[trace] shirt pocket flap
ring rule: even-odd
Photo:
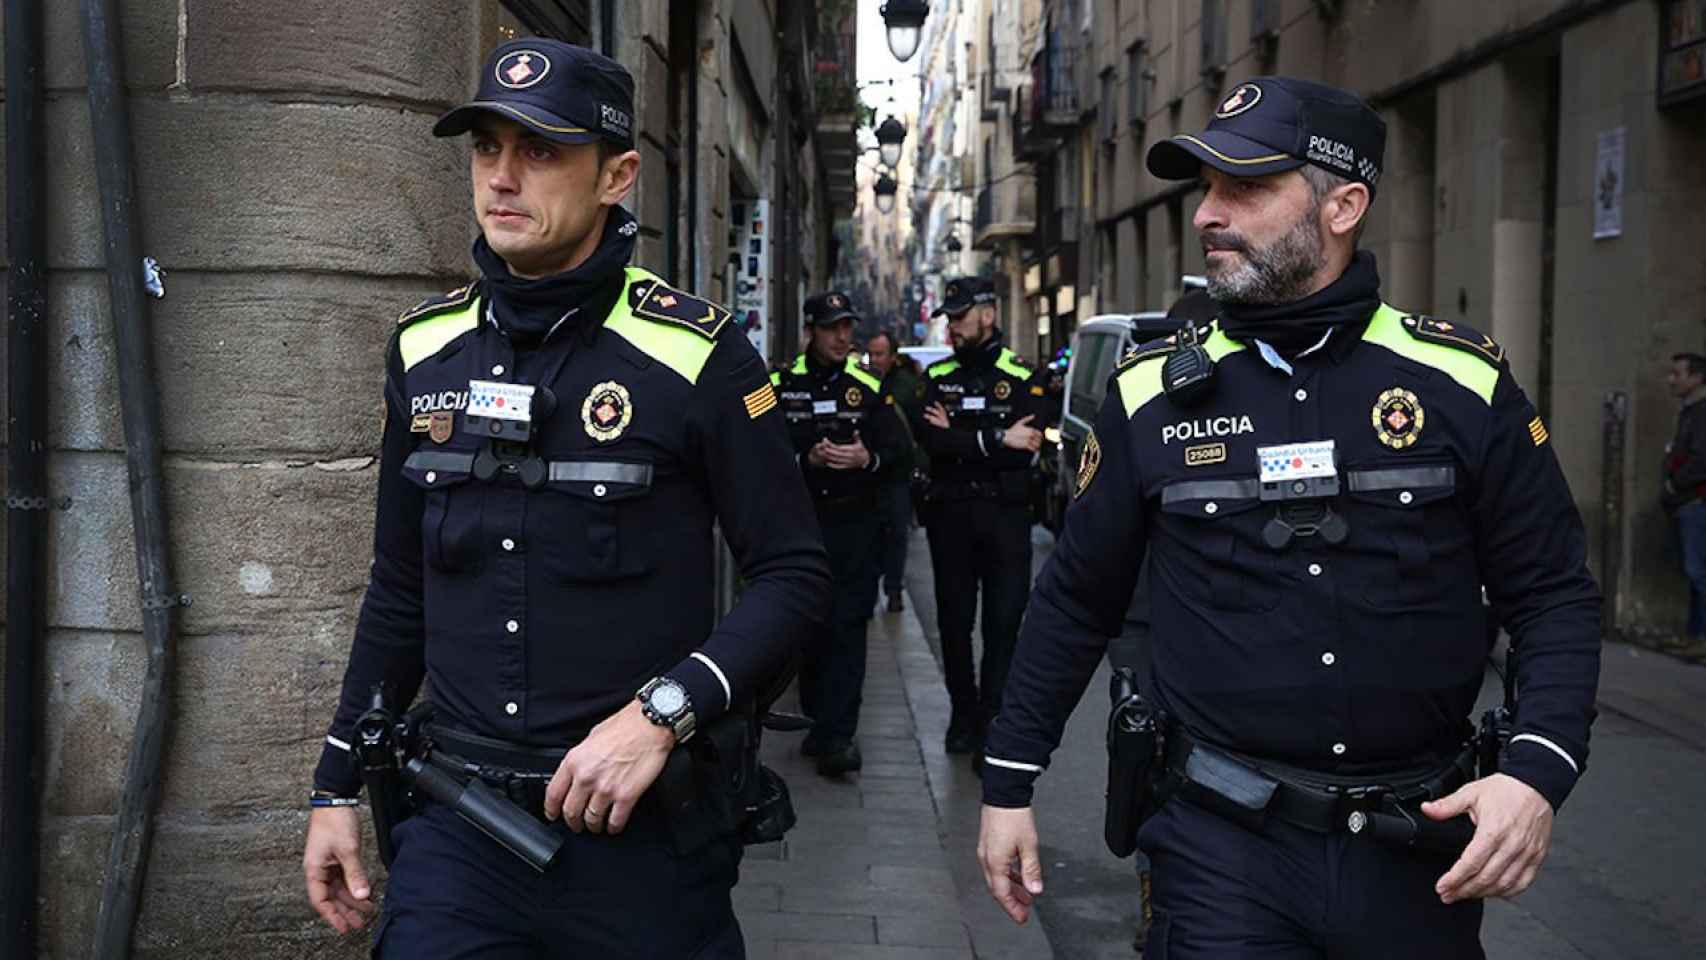
[[[654,464],[633,462],[577,460],[552,462],[549,466],[549,489],[591,501],[613,502],[640,497],[650,493],[655,473]]]
[[[1427,464],[1403,467],[1347,470],[1345,474],[1346,489],[1350,497],[1360,502],[1402,509],[1417,508],[1451,498],[1457,491],[1455,468],[1452,464]]]
[[[427,450],[417,450],[409,455],[402,468],[402,474],[408,480],[426,490],[445,489],[459,485],[471,478],[474,457],[473,453]]]
[[[1216,519],[1243,513],[1260,505],[1258,481],[1253,477],[1219,479],[1196,479],[1171,483],[1161,489],[1161,512],[1176,516],[1204,519]]]

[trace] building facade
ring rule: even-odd
[[[775,360],[797,350],[799,299],[834,271],[834,224],[851,214],[852,157],[832,147],[853,132],[832,99],[852,78],[819,70],[820,58],[851,64],[845,4],[767,0],[403,0],[387,4],[137,1],[124,4],[122,23],[144,250],[164,267],[164,297],[150,301],[174,587],[194,600],[181,611],[170,737],[134,952],[141,957],[365,956],[362,937],[337,941],[307,909],[300,863],[309,779],[337,694],[369,563],[385,344],[399,312],[472,276],[467,145],[430,136],[435,115],[470,95],[486,52],[509,37],[542,33],[599,48],[626,64],[636,77],[641,183],[628,204],[641,222],[638,263],[734,309],[758,351]],[[145,664],[93,154],[77,4],[43,3],[48,210],[48,488],[71,502],[48,519],[44,664],[38,954],[53,957],[89,956]]]

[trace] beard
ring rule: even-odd
[[[1327,261],[1319,223],[1319,206],[1313,206],[1279,238],[1265,247],[1254,247],[1232,231],[1209,231],[1202,235],[1204,247],[1238,251],[1241,255],[1233,265],[1208,266],[1206,270],[1207,292],[1217,302],[1256,305],[1274,305],[1294,302],[1309,294],[1311,281]]]

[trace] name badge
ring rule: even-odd
[[[1260,482],[1265,484],[1332,477],[1336,476],[1334,440],[1259,447],[1257,451],[1260,465]]]
[[[817,400],[813,402],[812,410],[814,415],[834,415],[837,411],[837,405],[835,400]]]
[[[469,386],[469,398],[466,412],[473,416],[527,423],[531,421],[531,404],[535,386],[480,380],[471,380]]]
[[[961,409],[968,411],[982,411],[986,409],[986,401],[984,397],[980,396],[967,396],[962,398]]]

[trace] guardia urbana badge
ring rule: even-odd
[[[589,436],[601,443],[611,442],[619,438],[630,424],[632,416],[632,405],[629,392],[624,386],[614,381],[605,381],[594,386],[583,402],[581,412],[584,427]]]
[[[1425,411],[1415,393],[1400,387],[1393,387],[1380,394],[1371,412],[1372,424],[1380,441],[1391,449],[1402,450],[1415,444],[1425,424]]]
[[[1092,481],[1099,467],[1102,455],[1099,440],[1093,430],[1087,435],[1081,455],[1076,478],[1074,499],[1081,497]]]

